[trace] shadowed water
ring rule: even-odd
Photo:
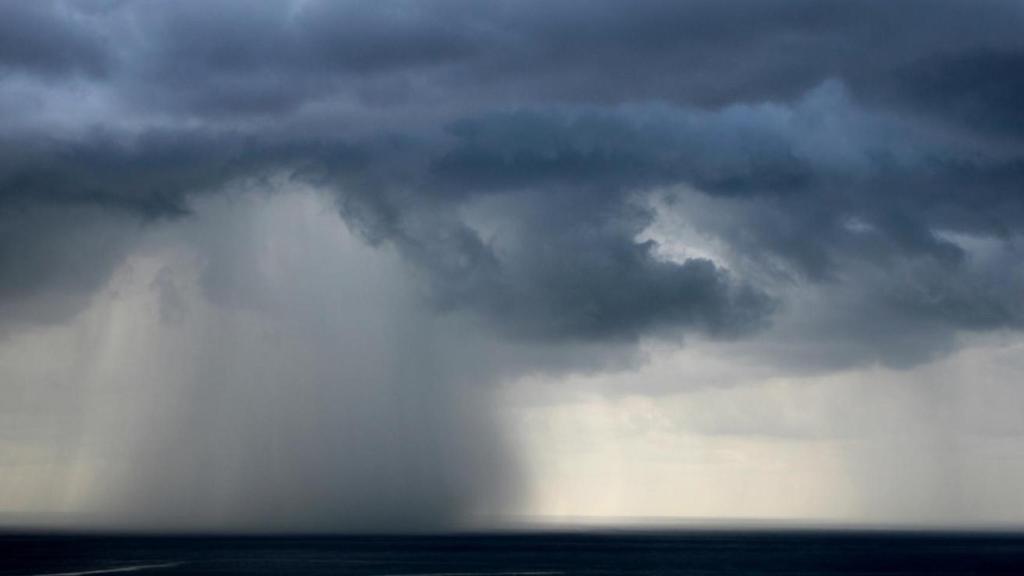
[[[648,575],[717,575],[754,574],[784,575],[875,574],[899,575],[964,574],[1024,574],[1024,536],[981,534],[911,534],[820,532],[708,532],[704,533],[618,534],[524,534],[413,537],[137,538],[49,536],[10,536],[0,538],[0,575],[77,575],[111,573],[135,573],[155,576],[269,574],[381,576],[530,576],[639,574]]]

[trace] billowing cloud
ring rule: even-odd
[[[366,245],[395,257],[423,317],[467,322],[504,352],[465,380],[495,381],[537,370],[591,369],[633,356],[636,342],[712,338],[754,348],[769,362],[798,371],[880,364],[907,368],[954,351],[965,334],[1018,330],[1024,323],[1019,265],[1024,208],[1024,127],[1020,114],[1023,11],[1018,3],[901,2],[633,2],[521,2],[503,6],[464,1],[373,3],[304,1],[52,2],[5,4],[0,16],[0,338],[75,321],[163,227],[189,226],[203,208],[239,189],[317,191]],[[260,234],[227,234],[202,249],[226,251],[203,275],[202,298],[222,308],[262,296],[265,277],[236,287],[231,254],[250,254]],[[153,281],[173,295],[177,281],[170,271]],[[181,316],[168,302],[164,319]],[[443,356],[461,366],[466,356]],[[250,262],[239,274],[261,270]]]

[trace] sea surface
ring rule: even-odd
[[[209,575],[501,576],[612,575],[956,575],[991,574],[1024,575],[1024,535],[813,532],[677,532],[669,533],[582,533],[471,535],[419,537],[380,537],[194,538],[166,537],[0,536],[0,575],[43,575],[130,574],[142,576]]]

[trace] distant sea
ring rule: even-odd
[[[636,532],[513,534],[398,537],[198,537],[0,536],[0,575],[41,575],[136,574],[140,576],[213,575],[481,576],[632,575],[972,575],[991,574],[1024,575],[1024,535],[852,532],[713,532],[640,533]]]

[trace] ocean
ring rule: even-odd
[[[851,532],[715,532],[629,533],[565,533],[381,537],[200,537],[0,536],[0,575],[78,575],[131,573],[143,576],[211,575],[241,575],[466,576],[655,575],[967,575],[995,574],[1024,575],[1024,535]]]

